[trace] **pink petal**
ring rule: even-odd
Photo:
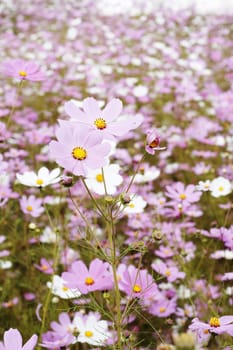
[[[86,98],[83,103],[83,108],[85,112],[90,120],[94,121],[95,119],[100,118],[102,114],[97,101],[94,98],[90,97],[91,98]]]
[[[122,102],[118,99],[112,99],[103,110],[102,113],[102,117],[107,121],[111,121],[117,118],[118,116],[121,112],[123,107]]]

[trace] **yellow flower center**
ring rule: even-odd
[[[36,182],[37,185],[41,185],[45,182],[41,179],[37,179]]]
[[[92,337],[93,336],[93,332],[89,330],[85,331],[85,336],[88,337]]]
[[[29,212],[33,211],[33,207],[29,205],[29,206],[26,207],[27,211],[29,211]]]
[[[26,77],[27,75],[27,73],[26,72],[22,70],[23,71],[19,71],[19,75],[22,77]]]
[[[103,178],[102,174],[97,174],[96,177],[97,182],[103,183],[101,182],[103,182]]]
[[[168,268],[165,272],[165,274],[168,278],[171,274],[171,273],[169,269]]]
[[[99,129],[101,130],[105,129],[107,125],[106,121],[102,118],[99,118],[94,121],[94,125]]]
[[[134,203],[130,203],[127,205],[131,208],[134,208],[135,207]]]
[[[141,287],[137,284],[135,284],[133,288],[133,292],[138,293],[142,292],[141,291]]]
[[[215,317],[211,317],[209,323],[211,327],[220,327],[220,322],[219,318]]]
[[[46,265],[42,265],[41,268],[42,271],[47,271],[48,270],[48,266]]]
[[[164,307],[160,307],[159,310],[160,313],[164,313],[166,310],[166,308]]]
[[[72,155],[74,159],[80,160],[84,160],[87,156],[87,152],[84,148],[80,147],[75,147],[72,151]]]
[[[217,189],[221,192],[225,189],[223,188],[225,187],[221,186]]]
[[[184,200],[188,197],[183,193],[179,195],[179,198],[182,200]]]
[[[68,287],[64,286],[62,288],[63,291],[68,291],[70,289]]]
[[[87,277],[85,280],[85,284],[88,285],[93,285],[95,282],[93,278],[91,277]]]

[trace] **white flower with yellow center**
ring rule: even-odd
[[[224,196],[230,194],[232,190],[232,186],[231,182],[227,179],[223,177],[218,177],[211,182],[210,187],[211,195],[214,197],[219,197]]]
[[[83,316],[76,314],[73,320],[73,324],[76,328],[78,330],[79,334],[77,338],[77,341],[83,343],[87,343],[91,345],[98,346],[106,346],[107,339],[112,336],[108,331],[108,325],[107,321],[103,320],[99,320],[99,315],[95,314],[97,313],[91,313],[93,314]]]
[[[58,168],[53,169],[51,172],[45,167],[41,167],[43,168],[40,168],[37,174],[36,173],[32,171],[26,172],[22,174],[16,174],[16,175],[18,182],[26,186],[37,187],[44,187],[49,185],[54,184],[59,182],[61,178],[59,175],[60,175],[60,169]]]
[[[197,186],[196,184],[196,188],[198,191],[202,191],[205,192],[210,190],[211,181],[209,180],[205,180],[207,181],[199,181]]]
[[[145,206],[146,208],[147,202],[139,195],[131,195],[130,198],[130,202],[126,204],[124,209],[123,212],[127,214],[137,214],[145,212],[144,211]]]
[[[146,166],[146,167],[141,166],[139,170],[134,179],[134,182],[137,183],[147,183],[154,180],[158,178],[160,174],[160,170],[154,166],[150,167]]]
[[[49,289],[51,289],[52,294],[58,296],[63,299],[68,299],[77,298],[81,296],[81,294],[77,289],[73,289],[69,288],[65,285],[65,281],[59,276],[54,274],[52,282],[47,282],[47,285]]]
[[[115,164],[111,164],[104,167],[103,168],[103,172],[101,169],[97,170],[89,170],[88,173],[87,177],[85,181],[89,189],[96,193],[100,195],[104,195],[105,193],[105,185],[106,187],[106,191],[108,195],[112,195],[115,194],[117,190],[117,186],[119,186],[123,181],[123,179],[121,175],[119,175],[119,171],[120,169],[119,165]]]

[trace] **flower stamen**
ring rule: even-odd
[[[82,160],[86,159],[87,155],[87,151],[84,148],[80,147],[75,147],[74,149],[73,147],[72,154],[73,158],[78,160]]]
[[[102,118],[97,118],[94,122],[94,124],[97,128],[101,130],[105,129],[107,125],[106,121]]]

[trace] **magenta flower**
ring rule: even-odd
[[[71,118],[71,122],[76,124],[85,125],[90,128],[98,131],[102,135],[104,139],[115,139],[115,137],[124,135],[129,131],[134,129],[138,127],[142,122],[143,118],[140,116],[131,116],[126,119],[120,118],[119,120],[119,115],[122,110],[122,102],[118,99],[112,99],[106,106],[103,110],[101,110],[97,101],[94,98],[90,97],[83,100],[83,112],[79,109],[75,100],[68,101],[64,107],[66,112]]]
[[[37,198],[33,195],[28,196],[30,197],[22,196],[22,198],[20,200],[20,207],[23,212],[23,213],[31,215],[33,217],[38,217],[44,212],[44,208],[42,206],[42,200],[38,198]]]
[[[90,292],[97,290],[108,290],[113,288],[113,282],[112,275],[109,271],[109,264],[101,261],[100,259],[94,259],[90,264],[89,271],[85,264],[81,261],[77,261],[71,264],[71,268],[69,272],[64,272],[62,275],[63,280],[65,281],[68,288],[76,288],[83,294],[87,294]]]
[[[158,292],[158,290],[157,286],[152,277],[147,271],[148,270],[139,270],[132,265],[129,265],[122,273],[119,283],[119,289],[124,292],[129,296],[132,298],[149,298],[154,295]]]
[[[107,161],[106,156],[110,153],[111,148],[109,143],[102,143],[102,135],[85,127],[74,127],[70,122],[57,129],[56,135],[58,141],[51,141],[49,146],[51,157],[61,166],[75,175],[80,176],[86,176],[89,169],[95,169],[100,168],[106,165]]]
[[[23,347],[22,344],[22,337],[20,333],[17,329],[14,329],[10,328],[9,330],[4,332],[4,341],[0,343],[0,349],[3,350],[10,350],[14,349],[21,350],[33,350],[37,342],[38,336],[34,334],[24,345]]]
[[[226,333],[232,336],[233,336],[233,315],[226,315],[228,316],[223,316],[219,318],[217,317],[211,317],[209,323],[205,323],[200,321],[198,318],[193,318],[192,323],[189,327],[189,329],[197,334],[198,338],[201,338],[202,333],[206,334],[213,333],[217,334],[221,334]]]
[[[145,148],[147,153],[154,155],[156,151],[160,150],[164,150],[166,148],[164,147],[160,147],[160,138],[156,130],[156,129],[153,128],[147,131],[146,144],[146,148]]]
[[[21,59],[14,59],[4,63],[3,72],[8,76],[20,79],[22,81],[23,80],[36,81],[42,81],[46,79],[45,75],[40,71],[40,68],[35,62],[25,61]]]

